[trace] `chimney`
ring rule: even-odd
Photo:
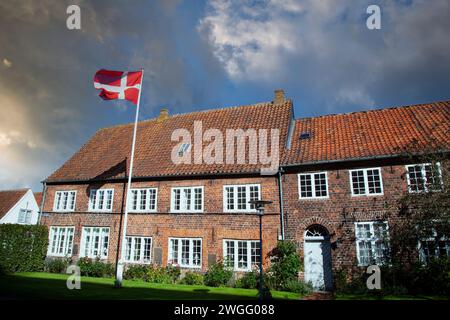
[[[285,95],[284,90],[280,89],[276,89],[274,92],[274,104],[280,104],[285,102]]]
[[[169,118],[169,112],[168,108],[162,108],[160,111],[160,113],[158,117],[157,122],[161,122]]]

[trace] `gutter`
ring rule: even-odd
[[[284,214],[284,199],[283,195],[282,178],[282,174],[284,171],[280,166],[278,173],[278,182],[279,192],[280,212],[281,234],[281,240],[285,240],[285,233]]]
[[[45,181],[43,183],[43,194],[42,196],[40,208],[38,218],[37,225],[41,224],[40,223],[43,211],[44,204],[45,202],[47,189],[47,185]]]

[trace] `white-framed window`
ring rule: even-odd
[[[168,262],[169,264],[178,265],[185,268],[201,268],[202,262],[202,238],[169,238]]]
[[[75,210],[76,196],[76,191],[56,191],[55,193],[54,206],[54,211],[59,211],[66,212],[73,211]]]
[[[112,211],[113,201],[114,189],[91,189],[90,191],[89,206],[89,211],[104,212],[110,212]]]
[[[426,163],[422,164],[406,165],[407,175],[408,191],[411,193],[416,193],[434,191],[441,191],[443,187],[442,173],[441,170],[440,163],[437,163],[434,165],[430,163]]]
[[[51,226],[49,234],[49,242],[47,254],[49,256],[57,256],[61,257],[70,256],[72,252],[74,233],[75,228],[73,227]]]
[[[197,187],[178,187],[172,188],[171,193],[172,194],[171,201],[171,212],[203,212],[204,194],[204,189],[202,185]]]
[[[157,188],[140,188],[138,189],[131,189],[131,194],[130,212],[157,212]]]
[[[80,255],[82,257],[106,259],[108,255],[109,237],[110,227],[83,227],[82,231],[82,235]]]
[[[311,198],[313,199],[328,198],[328,183],[327,172],[318,172],[316,173],[304,173],[298,174],[298,179],[299,197],[300,199]]]
[[[127,236],[125,240],[126,251],[125,252],[125,261],[131,263],[151,263],[152,237]]]
[[[18,224],[30,224],[31,222],[32,214],[32,210],[26,209],[21,209],[19,210],[18,219]]]
[[[383,195],[383,190],[382,179],[381,168],[370,168],[366,169],[349,170],[352,196],[362,196]]]
[[[250,204],[249,201],[261,199],[261,186],[258,184],[248,184],[246,185],[225,185],[223,188],[223,200],[224,212],[256,212],[255,204]]]
[[[241,240],[223,239],[223,253],[225,265],[230,268],[236,271],[250,271],[254,266],[259,266],[260,260],[260,245],[258,240]]]
[[[368,222],[355,222],[356,245],[357,257],[359,266],[365,266],[375,264],[380,265],[386,262],[388,250],[388,226],[387,222],[373,221]]]
[[[432,229],[432,235],[428,238],[420,240],[418,245],[420,260],[424,263],[428,263],[431,259],[435,258],[444,257],[450,257],[450,236],[443,234],[438,234],[435,228]]]

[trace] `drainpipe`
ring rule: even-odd
[[[281,239],[284,240],[285,240],[285,234],[284,215],[284,204],[283,195],[282,178],[282,174],[283,170],[280,166],[280,168],[278,172],[278,176],[279,196],[280,208],[281,218],[280,216],[281,222]]]
[[[47,186],[45,180],[43,183],[43,193],[40,207],[40,211],[39,212],[37,224],[39,225],[41,220],[43,209],[46,197]]]

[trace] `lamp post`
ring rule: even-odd
[[[263,248],[262,244],[263,240],[262,235],[262,218],[264,214],[264,209],[265,205],[273,203],[271,202],[273,201],[261,200],[252,200],[248,202],[254,205],[257,211],[257,215],[259,216],[259,221],[260,241],[260,245],[259,243],[260,251],[260,263],[259,265],[260,269],[260,273],[259,278],[260,276],[259,285],[259,301],[263,300]]]

